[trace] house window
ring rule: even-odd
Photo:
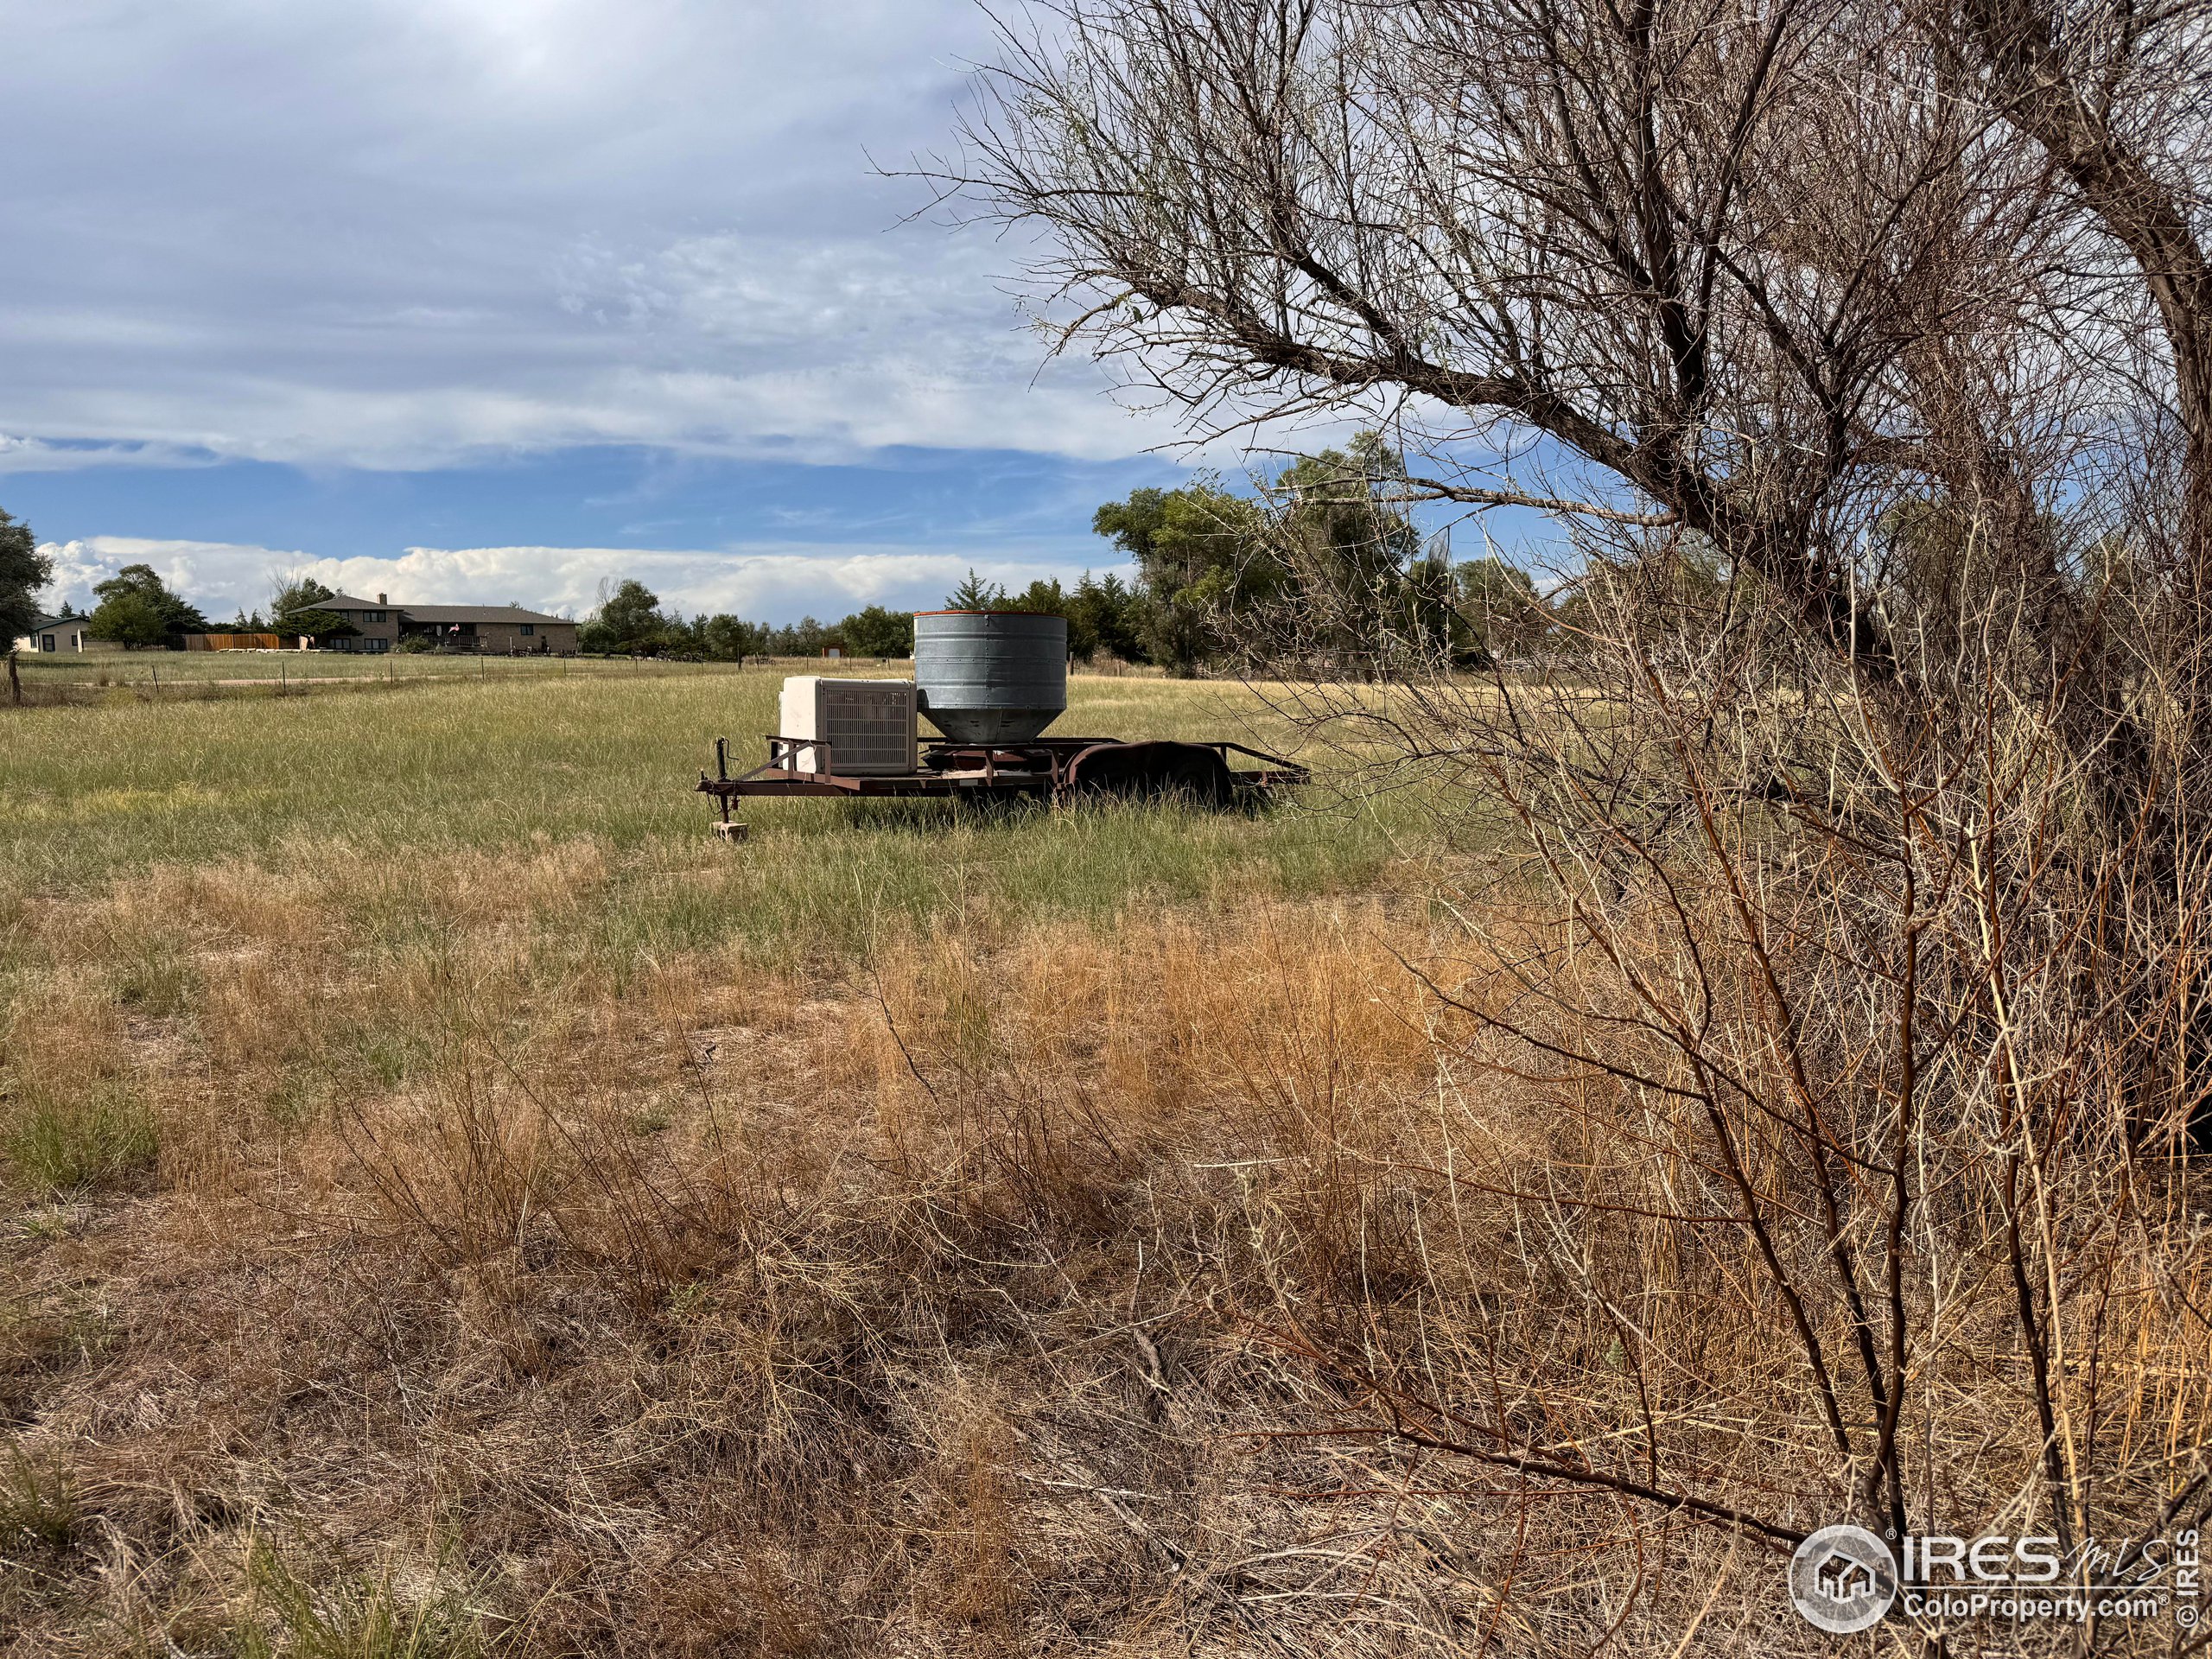
[[[534,625],[524,624],[520,626],[519,630],[520,634],[524,637],[529,637],[534,635]]]
[[[385,652],[390,649],[391,643],[388,639],[372,637],[365,639],[364,643],[368,652],[372,654]]]
[[[51,633],[41,636],[41,650],[50,652],[56,650],[56,637]]]
[[[366,613],[368,621],[377,624],[384,624],[387,619],[385,612],[380,610]]]

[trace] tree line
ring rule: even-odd
[[[1336,668],[1361,667],[1407,639],[1455,667],[1471,667],[1573,644],[1575,606],[1549,604],[1527,571],[1493,556],[1457,565],[1427,544],[1407,511],[1415,495],[1399,454],[1370,431],[1342,449],[1301,456],[1249,495],[1206,478],[1173,489],[1144,488],[1096,509],[1091,527],[1135,567],[1132,576],[1087,572],[1071,587],[1046,577],[1011,590],[972,571],[944,601],[945,609],[1044,613],[1066,619],[1072,658],[1159,665],[1179,676],[1219,671],[1262,656],[1276,664],[1292,658]],[[608,589],[580,632],[580,647],[588,652],[736,660],[753,656],[816,656],[832,645],[854,657],[905,658],[912,654],[912,615],[873,604],[829,624],[810,616],[780,626],[725,613],[684,616],[634,579]]]

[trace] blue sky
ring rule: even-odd
[[[1184,469],[1153,456],[1097,462],[1030,452],[891,448],[823,463],[677,454],[645,446],[582,446],[534,451],[434,469],[386,470],[251,461],[17,473],[0,480],[0,504],[34,524],[57,563],[59,595],[81,601],[115,566],[144,557],[218,612],[253,607],[278,574],[309,568],[350,591],[404,593],[420,601],[471,599],[587,611],[603,580],[637,575],[673,605],[784,620],[814,612],[832,619],[861,603],[933,607],[971,566],[1002,582],[1022,583],[1033,574],[1115,569],[1121,556],[1088,530],[1096,504],[1147,484],[1177,482]]]
[[[1162,414],[1122,404],[1086,361],[1051,362],[1009,295],[1021,247],[933,221],[921,186],[878,172],[945,142],[973,60],[990,55],[988,19],[969,0],[354,0],[344,6],[255,0],[0,0],[9,49],[0,59],[0,506],[29,521],[57,563],[56,599],[79,601],[123,563],[149,562],[217,616],[261,604],[283,572],[422,601],[510,601],[582,613],[607,578],[639,575],[673,605],[783,620],[867,604],[933,605],[970,565],[1007,582],[1111,567],[1116,555],[1088,531],[1096,505],[1204,461],[1235,477],[1246,461],[1234,451],[1192,454]]]
[[[850,0],[815,8],[688,0],[362,0],[344,8],[254,0],[77,0],[67,6],[0,0],[10,50],[0,59],[0,221],[9,228],[0,311],[0,504],[33,524],[73,599],[123,562],[151,562],[215,612],[258,603],[276,572],[302,568],[424,601],[478,599],[587,608],[602,577],[643,573],[674,603],[783,618],[862,602],[932,603],[969,563],[1010,580],[1113,562],[1087,525],[1098,502],[1184,471],[1152,450],[1178,435],[1160,419],[1119,407],[1088,364],[1039,368],[1040,350],[1005,290],[1018,251],[907,217],[924,203],[919,187],[874,171],[942,141],[988,25],[965,0]]]

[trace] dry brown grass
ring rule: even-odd
[[[467,1599],[485,1636],[532,1651],[1010,1651],[1072,1639],[1147,1649],[1166,1629],[1242,1628],[1217,1591],[1193,1597],[1192,1554],[1248,1546],[1225,1427],[1237,1391],[1234,1305],[1260,1233],[1287,1227],[1317,1263],[1343,1256],[1357,1204],[1326,1157],[1284,1182],[1265,1176],[1274,1143],[1309,1145],[1354,1101],[1416,1098],[1429,1063],[1407,982],[1360,937],[1370,918],[1281,907],[1236,920],[1131,918],[1118,935],[1082,931],[887,936],[865,972],[795,978],[708,952],[650,963],[618,988],[544,922],[607,876],[589,843],[544,846],[519,861],[463,852],[404,865],[154,869],[87,905],[27,903],[22,919],[53,965],[8,1028],[11,1122],[57,1079],[129,1093],[157,1116],[158,1159],[54,1192],[17,1166],[7,1335],[11,1414],[24,1453],[67,1484],[73,1518],[10,1571],[4,1611],[18,1651],[221,1650],[270,1611],[253,1592],[254,1550],[269,1539],[315,1581]],[[419,896],[439,925],[381,943],[372,975],[344,944],[351,916],[404,913]]]
[[[1439,1402],[1536,1445],[1731,1491],[1802,1528],[1843,1504],[1745,1243],[1637,1212],[1696,1184],[1623,1092],[1512,1081],[1496,1042],[1425,990],[1401,952],[1478,1001],[1483,954],[1541,931],[1505,906],[1446,929],[1409,898],[1125,914],[1115,928],[886,924],[860,967],[769,968],[736,948],[664,954],[616,978],[558,926],[614,875],[594,843],[542,842],[523,854],[152,869],[77,906],[26,901],[19,922],[52,964],[7,1027],[8,1125],[71,1083],[152,1113],[159,1152],[57,1192],[15,1165],[1,1357],[15,1444],[36,1495],[6,1505],[0,1617],[15,1653],[1416,1653],[1817,1648],[1787,1609],[1772,1549],[1638,1503],[1426,1452],[1384,1432]],[[2202,1267],[2185,1240],[2167,1258],[2119,1266],[2105,1397],[2127,1402],[2104,1433],[2174,1464],[2212,1427],[2202,1332],[2158,1276]],[[1945,1333],[1967,1362],[1929,1366],[1959,1441],[1929,1454],[1945,1482],[1995,1503],[2036,1455],[2013,1440],[2020,1359],[2007,1331],[1969,1323]]]

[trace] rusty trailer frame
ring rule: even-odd
[[[717,831],[728,836],[743,834],[728,816],[732,799],[762,798],[932,798],[954,799],[1027,796],[1058,802],[1088,791],[1152,798],[1182,792],[1217,806],[1250,801],[1274,789],[1308,781],[1309,770],[1285,759],[1229,740],[1127,741],[1111,738],[1044,737],[987,747],[934,739],[920,741],[913,769],[903,773],[839,773],[831,741],[817,738],[798,739],[770,734],[767,760],[737,777],[729,775],[729,740],[716,739],[715,777],[702,772],[696,791],[717,798],[720,817]],[[1232,754],[1259,761],[1261,767],[1237,769],[1230,761]],[[813,765],[803,769],[798,760],[804,751]]]

